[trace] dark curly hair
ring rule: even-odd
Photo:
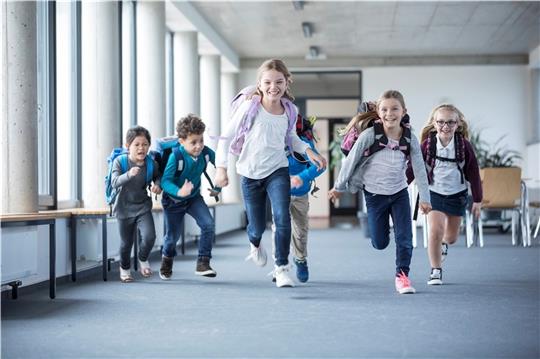
[[[183,117],[177,122],[176,129],[177,136],[182,139],[186,139],[190,134],[203,134],[205,130],[205,123],[196,115],[191,113]]]
[[[143,136],[147,139],[149,144],[151,144],[151,137],[149,131],[145,128],[141,126],[136,126],[129,129],[126,134],[126,142],[129,147],[136,137]]]

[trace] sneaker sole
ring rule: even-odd
[[[171,280],[172,275],[168,277],[163,275],[164,274],[159,273],[160,278],[165,281],[167,281]]]
[[[416,292],[414,288],[405,288],[400,290],[397,292],[400,294],[415,294]]]
[[[217,273],[213,271],[208,270],[208,271],[201,272],[195,271],[195,274],[200,276],[211,277],[216,277]]]
[[[289,283],[284,283],[286,284],[278,285],[276,282],[276,287],[281,288],[287,288],[294,287],[294,285]]]
[[[426,284],[431,285],[442,285],[443,283],[441,279],[433,279],[426,282],[428,283]]]

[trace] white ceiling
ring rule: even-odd
[[[206,24],[240,59],[241,64],[258,64],[262,59],[277,57],[285,59],[290,66],[311,68],[316,67],[351,67],[392,64],[527,63],[528,53],[540,44],[540,1],[499,1],[495,2],[475,1],[421,1],[304,1],[303,10],[295,10],[292,1],[251,2],[247,1],[193,1],[191,6],[200,16]],[[178,1],[166,5],[167,25],[171,31],[198,29],[199,24],[179,11]],[[199,37],[199,53],[218,53],[219,44],[206,38],[203,31]],[[325,60],[305,60],[310,46],[317,46],[325,56]],[[304,38],[301,23],[306,21],[313,24],[314,32],[312,38]]]

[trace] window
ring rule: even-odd
[[[37,2],[37,9],[37,88],[38,152],[38,177],[39,207],[44,208],[54,208],[56,204],[56,196],[55,169],[56,165],[55,152],[56,139],[55,135],[56,119],[56,112],[55,105],[56,97],[55,74],[56,65],[55,60],[55,6],[55,2]]]

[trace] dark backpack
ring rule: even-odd
[[[437,156],[437,141],[436,132],[430,132],[427,141],[427,151],[426,155],[425,164],[427,170],[429,182],[432,183],[433,181],[433,170],[435,166],[437,160],[448,162],[454,162],[457,166],[461,176],[461,183],[464,183],[464,174],[463,169],[465,165],[465,144],[463,135],[455,131],[454,138],[455,158],[449,158]]]
[[[111,181],[112,177],[113,164],[116,158],[119,157],[121,168],[122,174],[127,172],[129,170],[128,155],[127,149],[122,147],[112,149],[110,154],[107,158],[107,164],[108,168],[107,173],[105,177],[105,195],[107,204],[110,208],[110,214],[112,217],[112,207],[116,200],[118,194],[121,188],[113,188]],[[152,156],[148,155],[146,157],[146,183],[149,187],[153,179],[154,165]]]
[[[364,156],[368,157],[381,150],[388,147],[388,139],[384,132],[382,121],[374,118],[369,121],[367,127],[374,127],[375,136],[375,140],[371,146],[364,152]],[[399,150],[403,152],[407,158],[410,154],[411,133],[410,124],[410,118],[407,113],[402,119],[400,124],[403,129],[402,135],[399,141],[399,146],[390,149],[395,150]],[[345,156],[347,156],[357,140],[360,134],[355,125],[344,135],[341,145],[341,149]],[[362,102],[358,109],[358,113],[365,113],[372,110],[370,102]]]

